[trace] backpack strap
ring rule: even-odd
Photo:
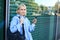
[[[20,19],[20,16],[17,17]]]

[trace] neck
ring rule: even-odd
[[[26,16],[24,15],[18,14],[19,16],[24,17]]]

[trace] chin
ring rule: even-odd
[[[24,14],[23,16],[25,16]]]

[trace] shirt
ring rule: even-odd
[[[20,19],[17,17],[20,16],[20,18],[23,17],[24,19],[24,24],[25,36],[26,39],[24,40],[33,40],[32,37],[31,32],[34,31],[35,27],[35,24],[32,23],[31,25],[30,22],[27,17],[19,15],[20,14],[18,14],[12,18],[10,25],[10,31],[13,33],[17,31],[17,30],[21,33],[19,34],[23,34],[22,29],[22,25],[20,23]]]

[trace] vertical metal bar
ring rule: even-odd
[[[56,35],[55,40],[57,40],[58,28],[58,14],[57,16],[57,22],[56,26],[57,24],[56,29]],[[57,9],[57,14],[59,12]],[[59,0],[58,1],[59,3]]]
[[[6,22],[5,27],[5,40],[7,40],[7,28],[9,25],[9,12],[10,14],[9,9],[10,11],[9,5],[9,1],[11,0],[6,0],[6,13],[5,24]]]
[[[57,36],[58,28],[58,16],[57,18],[57,22],[56,26],[57,24],[56,29],[56,35],[55,40],[57,40]]]

